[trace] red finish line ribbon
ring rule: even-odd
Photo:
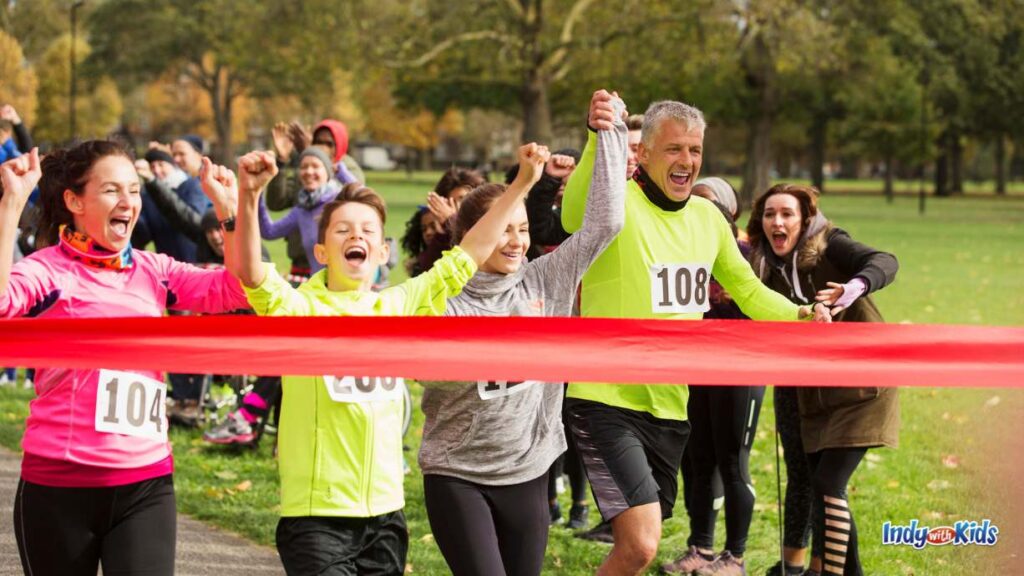
[[[431,380],[526,380],[761,385],[1019,387],[1024,381],[1024,328],[846,323],[826,325],[803,322],[693,321],[558,318],[300,317],[209,316],[199,317],[73,319],[20,319],[0,321],[0,365],[36,367],[146,369],[178,372],[263,375],[294,374],[330,374],[392,376]]]

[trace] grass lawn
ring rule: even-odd
[[[868,574],[936,574],[997,573],[996,563],[1007,559],[1017,535],[1004,529],[996,547],[933,547],[923,550],[881,547],[881,526],[886,520],[901,525],[915,518],[932,527],[952,524],[956,519],[991,519],[1002,528],[1016,521],[1008,504],[1024,500],[1021,489],[991,472],[991,463],[1001,455],[999,442],[1022,429],[1017,416],[1024,413],[1024,395],[1012,390],[912,388],[902,391],[903,425],[900,450],[874,450],[852,478],[851,502],[860,533],[861,555]],[[1024,325],[1024,213],[1023,199],[929,198],[928,214],[919,217],[914,198],[898,197],[892,206],[877,198],[831,193],[822,202],[824,213],[859,241],[895,253],[902,264],[898,281],[875,298],[888,322]],[[170,438],[174,442],[179,510],[272,546],[278,508],[276,466],[267,444],[256,451],[225,449],[203,445],[198,432],[175,430]],[[749,574],[760,574],[778,558],[777,488],[773,437],[774,418],[768,393],[750,466],[758,498],[747,553]],[[407,457],[413,472],[406,478],[407,514],[411,536],[409,567],[414,574],[443,574],[448,570],[432,538],[422,502],[422,482],[414,460],[422,428],[422,414],[416,411]],[[371,174],[370,182],[389,202],[388,235],[399,237],[406,221],[438,175]],[[547,551],[546,574],[593,574],[608,548],[573,538],[567,529],[553,526]],[[7,388],[0,390],[0,444],[17,449],[31,392]],[[658,563],[671,559],[686,544],[687,518],[680,499],[673,519],[666,521]],[[283,242],[269,245],[280,269],[285,267]],[[724,541],[724,520],[719,522],[718,544]],[[563,511],[569,508],[568,494],[561,496]],[[592,505],[591,521],[598,520]]]

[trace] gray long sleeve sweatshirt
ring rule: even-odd
[[[427,382],[421,406],[426,416],[419,461],[423,474],[447,475],[483,485],[511,485],[530,481],[546,473],[553,461],[567,448],[561,417],[563,383],[482,381],[478,382]],[[616,121],[614,130],[599,132],[593,174],[582,227],[553,252],[523,265],[515,274],[503,275],[478,271],[458,296],[448,301],[446,315],[463,316],[536,316],[565,317],[571,314],[578,286],[585,271],[612,241],[624,225],[624,212],[627,129],[621,121]]]

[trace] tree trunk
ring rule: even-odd
[[[552,131],[550,107],[548,99],[548,91],[547,80],[541,77],[539,71],[530,71],[522,87],[521,102],[524,122],[523,126],[522,143],[536,142],[542,144],[550,144],[552,139]]]
[[[824,111],[818,110],[814,115],[812,121],[810,139],[810,173],[812,186],[816,187],[820,192],[825,193],[825,187],[824,174],[823,170],[826,159],[828,116]]]
[[[888,203],[892,203],[894,200],[894,189],[893,185],[894,173],[894,164],[893,153],[888,153],[884,159],[885,172],[884,179],[884,193]]]
[[[947,144],[948,138],[945,130],[940,137],[939,142],[939,153],[935,162],[935,196],[950,196],[948,184],[948,163],[949,153]]]
[[[753,115],[749,117],[743,184],[740,193],[741,205],[750,206],[755,196],[767,190],[770,184],[771,150],[771,133],[775,116],[777,112],[775,89],[775,66],[772,55],[762,35],[758,33],[749,46],[742,60],[747,85],[752,89],[756,103],[756,109]]]
[[[963,148],[959,130],[950,130],[949,153],[951,183],[950,193],[954,194],[963,194],[964,190],[963,183]]]
[[[1007,176],[1006,139],[1005,135],[1001,134],[996,137],[995,156],[996,180],[996,193],[999,195],[1005,195],[1007,186]]]

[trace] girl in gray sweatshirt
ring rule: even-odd
[[[549,523],[546,472],[557,457],[567,449],[561,420],[562,382],[509,382],[498,380],[475,382],[426,382],[422,405],[426,417],[419,461],[424,477],[426,508],[435,539],[455,576],[484,574],[535,575],[541,572]],[[578,286],[585,271],[618,234],[624,223],[625,174],[627,153],[627,128],[619,119],[612,130],[599,131],[593,175],[582,228],[551,253],[526,263],[529,235],[525,207],[518,208],[494,252],[457,297],[447,300],[447,316],[570,316]],[[456,219],[455,234],[468,229],[503,191],[504,186],[486,183],[464,199]],[[617,111],[624,111],[624,104],[616,100]]]

